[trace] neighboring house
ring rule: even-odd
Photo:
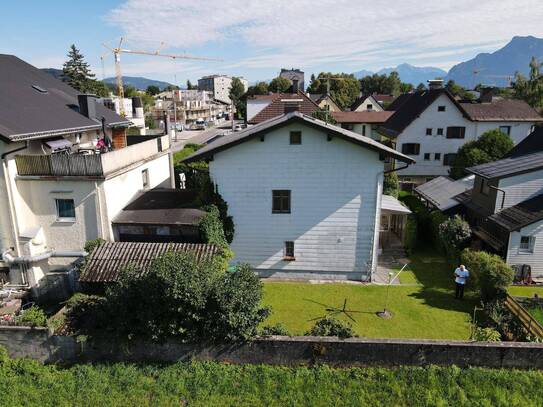
[[[286,69],[282,68],[279,75],[281,77],[283,77],[291,81],[294,85],[294,91],[303,93],[305,91],[305,87],[304,72],[299,69]]]
[[[219,101],[230,104],[231,102],[229,95],[233,77],[228,76],[224,75],[208,75],[210,76],[205,76],[198,80],[198,90],[203,91],[209,91],[213,93],[213,98]],[[248,81],[238,76],[244,87],[244,92],[246,92],[248,88]]]
[[[384,110],[380,103],[375,99],[373,95],[365,96],[367,95],[363,95],[355,100],[355,102],[351,105],[350,110],[354,112],[375,111],[379,112]]]
[[[341,127],[371,138],[375,140],[381,140],[381,136],[377,130],[380,126],[384,124],[387,120],[394,112],[384,111],[351,111],[349,112],[333,112],[332,116],[338,123]]]
[[[330,96],[331,95],[322,94],[308,93],[307,95],[314,103],[318,105],[320,109],[327,111],[334,112],[340,112],[341,110],[335,102]]]
[[[475,175],[469,175],[456,181],[448,177],[442,176],[437,177],[425,183],[418,186],[414,190],[424,201],[429,208],[433,210],[438,210],[449,215],[459,213],[461,205],[459,201],[454,198],[459,195],[472,190],[474,183]]]
[[[543,121],[543,118],[523,100],[506,99],[493,97],[490,91],[483,92],[479,101],[459,102],[445,89],[433,84],[432,89],[400,95],[389,108],[395,113],[380,127],[380,132],[395,141],[397,150],[416,159],[417,163],[399,172],[400,180],[418,185],[438,176],[446,176],[459,148],[467,142],[475,140],[488,130],[498,129],[510,136],[515,144],[523,140],[532,130],[535,124]]]
[[[305,94],[300,91],[295,93],[274,93],[266,95],[259,95],[247,99],[247,120],[248,124],[258,124],[268,120],[282,115],[286,112],[293,111],[299,111],[304,114],[311,115],[315,112],[320,110],[319,106]]]
[[[508,264],[513,265],[527,264],[531,266],[532,276],[543,278],[543,128],[538,128],[504,159],[467,169],[475,176],[474,189],[456,197],[466,208],[466,214],[475,235],[487,245],[505,258]]]
[[[372,96],[379,104],[379,105],[388,110],[389,106],[395,101],[396,98],[397,97],[391,94],[379,94],[373,93]]]
[[[108,240],[113,240],[112,220],[140,190],[170,185],[169,136],[164,136],[127,146],[126,128],[132,123],[96,101],[92,96],[80,94],[66,84],[14,56],[0,54],[0,152],[1,156],[0,191],[4,204],[0,206],[0,248],[2,252],[0,267],[9,268],[10,283],[33,287],[35,295],[43,293],[47,288],[54,271],[65,270],[82,252],[85,242],[99,237]]]
[[[227,202],[229,215],[233,217],[235,233],[231,247],[235,255],[234,262],[248,262],[262,276],[368,280],[376,267],[385,157],[389,156],[409,164],[412,159],[371,139],[295,111],[271,119],[240,132],[216,140],[189,156],[185,162],[208,160],[210,175],[223,199]]]
[[[145,135],[145,121],[143,104],[141,99],[141,97],[123,98],[124,117],[132,122],[133,126],[137,128],[140,135]],[[114,111],[119,115],[121,115],[120,105],[121,101],[118,97],[110,97],[106,98],[100,98],[96,100],[105,106]]]

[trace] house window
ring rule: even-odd
[[[290,134],[290,144],[293,145],[300,145],[302,142],[302,135],[301,131],[291,131]]]
[[[367,109],[368,111],[372,111],[373,109],[373,105],[371,104],[367,104]]]
[[[443,105],[439,105],[438,108],[438,112],[445,112],[446,108],[447,107]]]
[[[443,128],[438,128],[437,131],[437,135],[443,135]]]
[[[533,236],[521,236],[520,244],[519,248],[521,252],[529,253],[533,253],[535,244],[535,237]]]
[[[484,195],[488,195],[489,193],[489,187],[488,180],[487,180],[483,178],[481,180],[480,188],[480,192]]]
[[[365,136],[366,136],[366,125],[362,125],[362,135]]]
[[[418,143],[406,143],[402,145],[402,152],[403,154],[412,155],[419,155],[420,151],[420,144]]]
[[[446,138],[451,139],[463,139],[465,136],[465,127],[455,126],[451,126],[453,127],[447,127],[447,131]]]
[[[451,166],[454,164],[455,156],[456,158],[456,153],[451,153],[447,154],[444,154],[443,161],[443,165],[447,166]]]
[[[426,128],[426,134],[427,136],[431,136],[432,134],[432,128]]]
[[[424,160],[430,160],[430,153],[424,153]]]
[[[272,213],[291,213],[291,190],[272,190]]]
[[[145,169],[141,171],[142,177],[142,183],[143,189],[148,189],[149,187],[149,176],[148,169]]]
[[[440,161],[441,159],[441,153],[435,153],[434,155],[434,159]]]
[[[352,131],[353,129],[353,124],[351,123],[342,123],[341,127],[345,129],[350,130]]]
[[[294,251],[294,242],[292,241],[285,241],[284,244],[284,260],[292,261],[295,260]]]
[[[510,135],[511,130],[511,126],[499,126],[499,131],[508,135]]]
[[[75,205],[73,199],[55,199],[56,203],[57,219],[58,221],[73,222],[76,220],[75,211]]]

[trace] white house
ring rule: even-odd
[[[358,97],[355,101],[351,106],[350,110],[354,112],[376,111],[377,112],[385,110],[382,106],[373,95],[363,95]]]
[[[376,264],[385,156],[389,156],[406,163],[413,163],[412,159],[369,138],[293,111],[263,122],[244,131],[220,138],[188,157],[186,162],[208,159],[210,174],[224,200],[235,223],[235,234],[231,247],[235,254],[234,262],[248,262],[261,276],[369,280]]]
[[[127,145],[126,128],[132,123],[89,96],[81,94],[61,81],[13,56],[0,54],[0,193],[3,203],[0,207],[0,268],[9,269],[9,283],[34,289],[35,295],[44,293],[54,277],[62,274],[76,258],[81,256],[86,241],[98,238],[113,240],[112,220],[140,190],[170,185],[169,136],[154,138],[137,144]]]
[[[231,102],[229,95],[233,77],[225,75],[209,75],[198,79],[198,89],[202,91],[208,91],[213,92],[213,97],[217,100],[226,103],[230,104]],[[247,91],[248,87],[248,81],[240,77],[239,79],[244,87],[244,91]]]
[[[488,130],[499,129],[510,136],[516,145],[532,131],[534,124],[543,121],[542,117],[524,101],[492,97],[490,92],[481,92],[481,100],[473,102],[458,101],[445,89],[437,87],[434,83],[433,89],[400,95],[387,109],[395,112],[380,128],[381,132],[395,141],[397,150],[416,159],[417,163],[399,172],[400,180],[418,185],[438,176],[446,176],[458,150],[465,143],[476,139]]]
[[[382,137],[378,131],[379,126],[383,125],[392,115],[395,112],[385,111],[371,111],[366,111],[333,112],[332,116],[341,127],[371,138],[375,140],[381,140]]]

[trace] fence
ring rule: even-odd
[[[101,155],[83,155],[61,154],[56,154],[52,155],[17,155],[15,158],[18,175],[26,176],[103,176],[103,171]]]
[[[536,337],[543,338],[543,326],[516,300],[512,296],[508,295],[507,296],[505,303],[508,309],[516,316],[528,333]]]

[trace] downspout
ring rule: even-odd
[[[99,237],[104,238],[103,222],[101,201],[100,188],[97,181],[94,182],[95,187],[95,191],[97,203],[98,209],[97,207],[98,220],[97,224],[99,225]]]
[[[50,250],[46,252],[35,255],[29,256],[28,255],[15,257],[10,254],[10,250],[7,250],[2,253],[2,259],[5,263],[10,264],[26,264],[26,265],[48,259],[51,257],[58,257],[67,258],[76,257],[78,258],[85,257],[88,253],[84,251],[60,251]]]
[[[504,206],[505,199],[506,193],[506,191],[500,188],[493,186],[488,186],[491,188],[503,193],[502,198],[501,206],[500,210],[502,210]]]

